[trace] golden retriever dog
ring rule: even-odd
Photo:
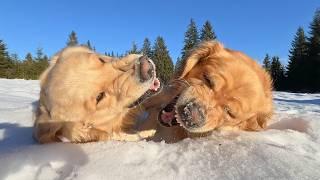
[[[211,41],[202,43],[190,53],[184,64],[171,83],[158,94],[148,99],[144,104],[149,113],[149,125],[140,127],[143,129],[148,129],[156,128],[156,133],[153,140],[164,140],[167,142],[175,142],[187,137],[195,137],[204,136],[215,130],[237,130],[258,131],[266,128],[267,123],[273,113],[272,92],[272,82],[268,73],[252,59],[241,52],[228,49],[223,47],[221,43],[214,41]],[[158,120],[159,125],[155,128],[156,120]]]
[[[145,56],[132,54],[119,59],[101,55],[94,52],[84,47],[78,46],[65,48],[54,56],[51,60],[50,65],[40,77],[40,84],[41,88],[39,105],[34,126],[34,138],[41,143],[57,142],[61,141],[66,142],[74,142],[78,143],[105,140],[116,140],[135,141],[142,138],[139,132],[134,131],[135,118],[140,111],[137,109],[137,105],[143,100],[143,96],[148,90],[152,90],[156,91],[160,84],[156,76],[155,67],[152,61]]]

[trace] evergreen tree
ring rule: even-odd
[[[216,38],[216,36],[213,30],[211,23],[207,20],[203,26],[201,31],[200,40],[202,41],[215,40]]]
[[[266,71],[270,72],[271,65],[270,58],[268,54],[267,53],[263,61],[263,67]]]
[[[21,79],[22,78],[21,73],[22,73],[21,70],[21,61],[19,59],[18,54],[14,53],[10,55],[10,58],[13,64],[13,71],[11,79],[12,78],[17,78]]]
[[[35,77],[33,77],[33,79],[37,79],[41,74],[49,65],[48,57],[45,55],[44,54],[42,48],[38,48],[36,54],[36,56],[34,62],[33,69],[35,69]]]
[[[35,64],[31,53],[27,53],[25,59],[23,63],[24,72],[23,77],[25,79],[36,79],[36,71],[34,65]]]
[[[310,87],[311,91],[315,92],[315,91],[319,92],[320,90],[320,9],[317,9],[314,16],[313,20],[311,23],[310,27],[311,31],[310,33],[310,37],[308,40],[308,65],[306,71],[310,73],[309,74],[308,79],[312,80],[310,83]]]
[[[145,38],[143,44],[141,51],[144,55],[147,55],[148,57],[152,57],[152,53],[151,44],[148,38]]]
[[[78,41],[76,33],[73,31],[72,31],[69,36],[67,43],[67,46],[74,46],[78,45]]]
[[[285,88],[285,84],[284,86],[285,80],[285,72],[284,68],[279,59],[279,57],[275,56],[271,58],[273,59],[272,60],[271,65],[270,72],[273,82],[273,83],[275,90],[284,90]]]
[[[189,25],[188,24],[188,28],[186,32],[185,31],[184,46],[182,50],[182,54],[181,58],[183,61],[187,57],[189,52],[197,45],[199,41],[199,37],[196,24],[192,18]]]
[[[173,73],[173,63],[166,46],[163,38],[159,36],[158,38],[157,36],[155,43],[153,47],[153,54],[152,58],[156,66],[157,75],[160,79],[162,83],[166,84],[170,79]]]
[[[3,41],[4,40],[0,40],[0,77],[5,78],[9,78],[12,70],[13,64],[11,61],[9,56],[8,53],[6,45]]]
[[[179,68],[183,67],[182,66],[181,62],[182,64],[181,59],[182,58],[178,57],[176,63],[175,62],[174,72],[177,72],[181,70]]]
[[[287,68],[287,73],[286,73],[288,80],[288,86],[289,90],[295,91],[299,91],[308,89],[307,85],[309,84],[308,73],[305,68],[306,68],[307,52],[307,44],[305,35],[304,31],[302,27],[299,27],[297,31],[293,41],[291,44],[292,46],[289,52],[290,53]]]
[[[94,50],[93,49],[89,40],[88,40],[85,46],[89,48],[90,50]]]
[[[128,54],[139,54],[138,48],[136,43],[134,42],[133,41],[131,49],[126,53]]]

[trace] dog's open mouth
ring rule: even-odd
[[[164,127],[169,127],[179,125],[178,121],[177,121],[176,104],[179,97],[179,95],[178,95],[168,104],[160,111],[158,115],[158,119],[161,125],[166,126]]]
[[[155,78],[152,84],[151,84],[149,89],[141,96],[135,101],[128,106],[130,108],[134,107],[140,104],[146,99],[155,94],[159,90],[161,85],[159,80],[157,79],[159,78]]]

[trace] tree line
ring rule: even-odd
[[[307,35],[302,27],[298,27],[297,31],[291,44],[291,48],[289,51],[289,60],[287,65],[285,66],[280,62],[279,57],[275,56],[271,58],[267,53],[263,61],[263,67],[271,74],[273,81],[275,90],[287,91],[296,92],[320,92],[320,9],[316,10],[316,11],[312,21],[311,20],[309,34]]]
[[[37,79],[43,71],[47,68],[49,64],[49,60],[48,56],[44,54],[42,48],[37,48],[35,55],[27,53],[24,59],[19,59],[17,54],[9,54],[7,47],[3,40],[0,40],[0,78],[7,78],[12,79],[16,78],[25,79]],[[157,70],[157,75],[164,84],[167,83],[173,74],[174,70],[174,65],[167,46],[163,37],[161,36],[157,36],[153,45],[148,37],[143,40],[143,44],[140,49],[135,42],[132,43],[132,47],[127,51],[123,53],[105,52],[105,55],[115,57],[122,57],[128,54],[144,54],[151,58],[154,62],[156,66]],[[188,51],[194,47],[200,40],[206,40],[215,39],[216,37],[211,24],[209,21],[206,21],[201,31],[201,36],[198,36],[197,28],[193,19],[191,19],[187,30],[185,34],[185,44],[182,50],[181,58],[177,59],[184,59]],[[75,46],[80,45],[85,46],[94,51],[95,51],[95,48],[88,39],[87,43],[79,44],[78,38],[76,32],[72,31],[69,35],[65,46]]]
[[[303,28],[299,27],[292,42],[290,51],[288,64],[285,67],[281,62],[278,56],[271,56],[267,53],[262,62],[263,66],[270,74],[273,80],[274,88],[276,90],[298,92],[320,92],[320,8],[315,13],[314,17],[310,25],[310,32],[307,36]],[[181,54],[177,59],[175,66],[174,65],[167,46],[163,37],[158,35],[152,45],[148,37],[143,40],[143,44],[141,48],[134,42],[128,51],[121,53],[111,51],[105,53],[105,55],[116,57],[122,57],[128,54],[135,53],[142,53],[153,59],[157,68],[157,74],[163,83],[167,83],[174,71],[178,71],[184,63],[190,52],[194,47],[202,41],[213,40],[218,39],[210,22],[206,21],[200,30],[192,18],[184,34],[184,42],[181,50]],[[49,62],[48,56],[44,54],[41,48],[37,48],[35,56],[28,52],[24,59],[19,59],[17,54],[9,54],[6,45],[3,40],[0,40],[0,78],[10,78],[33,79],[37,79],[43,70],[48,66]],[[76,32],[72,31],[69,35],[65,46],[73,46],[80,45],[85,46],[95,51],[95,48],[88,39],[87,43],[79,44]]]

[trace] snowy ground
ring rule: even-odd
[[[39,90],[38,81],[12,80],[0,79],[0,179],[43,179],[47,180],[54,179],[161,179],[289,179],[320,179],[320,94],[295,94],[279,92],[275,93],[276,114],[271,125],[267,131],[255,133],[251,132],[232,132],[216,133],[209,137],[195,140],[188,139],[175,144],[170,144],[150,142],[103,142],[77,145],[73,144],[61,144],[39,145],[34,142],[31,136],[32,130],[32,112],[37,102]]]

